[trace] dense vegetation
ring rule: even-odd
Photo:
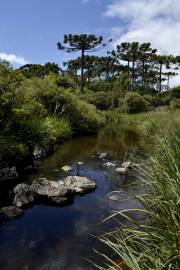
[[[32,161],[34,152],[42,148],[47,152],[51,151],[55,144],[59,143],[74,134],[91,133],[97,133],[100,128],[107,123],[116,122],[119,127],[123,128],[128,126],[142,134],[144,146],[152,146],[154,142],[158,142],[148,165],[143,167],[140,173],[146,188],[146,194],[137,198],[143,205],[149,221],[144,225],[139,225],[128,215],[126,211],[118,213],[133,223],[130,228],[125,225],[119,229],[114,238],[101,238],[132,270],[139,269],[179,269],[179,252],[180,248],[179,227],[180,216],[179,209],[179,181],[180,169],[179,165],[180,143],[179,145],[180,135],[178,126],[180,122],[179,107],[180,109],[180,87],[170,89],[170,79],[175,76],[180,63],[180,56],[165,56],[157,54],[157,50],[152,48],[149,43],[140,44],[136,42],[119,44],[117,48],[103,57],[88,54],[104,48],[103,38],[92,35],[66,35],[63,42],[58,42],[58,49],[68,53],[80,51],[82,56],[64,63],[65,70],[54,63],[46,63],[45,65],[29,64],[14,70],[7,62],[0,62],[0,167],[9,167],[16,165],[18,169],[26,166]],[[121,264],[106,257],[108,261],[109,269],[121,269]]]
[[[101,254],[105,263],[100,269],[113,270],[117,269],[146,270],[150,270],[169,269],[176,270],[180,268],[180,236],[179,232],[180,226],[180,192],[180,182],[179,175],[180,167],[179,163],[180,147],[180,132],[179,128],[180,122],[180,115],[179,111],[160,111],[162,112],[145,113],[137,115],[110,115],[113,117],[127,129],[129,125],[138,132],[143,135],[145,146],[145,152],[149,154],[145,157],[147,162],[142,161],[135,170],[135,174],[139,176],[139,183],[144,192],[135,198],[140,204],[142,208],[132,209],[125,209],[115,212],[109,217],[119,221],[117,228],[101,237],[100,241],[111,249],[113,254],[111,258],[105,254]],[[137,219],[139,213],[142,219]]]

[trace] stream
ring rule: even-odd
[[[25,214],[21,217],[7,222],[0,225],[0,270],[59,270],[63,269],[68,270],[90,270],[95,269],[88,260],[92,261],[96,263],[101,263],[101,258],[95,253],[93,249],[101,249],[101,246],[96,236],[100,235],[105,231],[112,229],[116,225],[114,221],[102,222],[112,211],[134,207],[137,207],[137,203],[132,197],[140,192],[138,184],[132,185],[136,180],[132,169],[128,176],[118,174],[114,168],[104,168],[103,164],[108,161],[116,163],[117,167],[124,161],[131,159],[139,150],[140,141],[138,135],[131,130],[119,131],[115,128],[102,130],[98,136],[89,136],[74,138],[59,146],[56,152],[52,155],[41,161],[35,161],[35,168],[24,172],[24,174],[18,182],[30,183],[34,180],[40,177],[44,177],[50,180],[59,180],[65,178],[68,174],[61,171],[61,167],[65,165],[71,165],[73,170],[69,175],[77,175],[77,162],[81,160],[84,164],[80,166],[79,176],[85,176],[96,182],[97,188],[93,191],[82,196],[76,195],[71,204],[63,207],[58,207],[43,205],[36,205],[25,210]],[[129,200],[116,201],[109,199],[108,195],[110,192],[121,189],[123,199],[129,197]],[[106,152],[108,157],[103,160],[98,157],[102,152]],[[0,201],[3,198],[4,192],[1,188],[0,193]],[[11,182],[8,188],[12,189],[13,183]]]

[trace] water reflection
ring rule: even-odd
[[[91,270],[94,268],[85,260],[88,259],[98,261],[92,248],[98,248],[99,244],[92,235],[97,235],[113,227],[113,221],[106,223],[101,223],[102,220],[107,217],[110,211],[134,206],[136,202],[132,200],[117,202],[108,199],[107,194],[119,188],[122,190],[122,197],[127,198],[127,194],[132,195],[138,193],[138,186],[131,185],[135,177],[131,174],[124,176],[117,174],[114,169],[108,169],[103,167],[103,163],[107,161],[97,157],[99,153],[104,152],[108,153],[108,161],[115,161],[118,166],[122,160],[126,159],[135,154],[139,146],[139,136],[130,130],[124,131],[117,127],[104,129],[97,137],[88,137],[76,138],[60,146],[54,155],[49,157],[45,160],[36,162],[35,165],[37,170],[30,174],[25,174],[21,181],[29,183],[33,180],[39,177],[45,177],[49,179],[56,180],[64,178],[67,174],[59,169],[64,165],[70,165],[73,169],[71,175],[79,174],[93,179],[97,184],[96,190],[83,196],[76,196],[72,205],[60,208],[41,205],[36,205],[26,211],[24,216],[16,220],[12,220],[7,223],[0,226],[0,269],[5,270],[55,270],[64,269],[69,270],[82,269]],[[85,163],[77,167],[77,161],[82,161]]]

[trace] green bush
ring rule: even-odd
[[[119,102],[119,107],[120,111],[130,113],[130,114],[143,112],[147,110],[149,105],[147,101],[139,94],[135,92],[128,92],[123,100],[120,99]]]
[[[101,110],[105,110],[109,109],[112,105],[112,92],[106,92],[102,91],[95,93],[93,91],[89,91],[86,95],[85,98],[87,102],[92,104],[96,106],[97,109]]]
[[[43,119],[38,118],[34,118],[30,119],[21,122],[19,128],[20,132],[19,136],[23,136],[21,139],[22,141],[24,136],[26,143],[27,143],[31,145],[36,145],[44,147],[48,145],[51,145],[66,138],[70,136],[71,132],[71,128],[69,123],[67,120],[63,119],[59,119],[55,117],[47,117]]]
[[[173,109],[180,109],[180,99],[174,98],[170,101],[170,108]]]
[[[155,108],[162,105],[162,100],[160,96],[158,95],[143,95],[143,97],[147,102],[149,106],[149,109],[154,108]]]
[[[69,111],[69,117],[70,121],[72,124],[72,126],[76,132],[80,132],[97,133],[98,129],[104,124],[104,119],[103,115],[99,112],[97,111],[96,107],[81,100],[75,98],[75,97],[73,98],[72,98]]]
[[[71,128],[69,123],[67,120],[63,119],[59,119],[55,117],[46,117],[42,122],[40,128],[40,132],[42,137],[42,141],[44,141],[44,143],[52,143],[63,140],[64,139],[70,136],[71,132]]]

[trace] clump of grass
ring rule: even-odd
[[[166,138],[159,139],[157,148],[153,156],[149,157],[149,161],[147,165],[142,164],[139,171],[141,180],[144,185],[144,194],[140,195],[136,198],[142,205],[142,209],[129,209],[113,213],[110,218],[115,217],[120,218],[121,224],[117,230],[100,238],[102,242],[112,249],[114,257],[119,257],[126,266],[132,270],[180,270],[180,129],[174,126],[174,132],[169,134]],[[123,265],[115,260],[103,254],[106,261],[105,266],[98,269],[111,270],[124,269]],[[143,224],[134,219],[132,213],[140,210],[146,216]],[[126,222],[122,223],[125,218]]]

